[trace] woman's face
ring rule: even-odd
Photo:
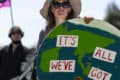
[[[55,18],[62,18],[66,19],[68,15],[71,11],[71,6],[69,2],[67,1],[69,0],[55,0],[52,2],[51,11],[54,15]]]

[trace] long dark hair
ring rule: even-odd
[[[47,33],[52,29],[54,28],[56,24],[54,23],[56,23],[55,20],[54,14],[52,13],[50,9],[51,9],[51,6],[50,6],[48,11],[47,22],[46,31]],[[74,14],[75,14],[72,8],[71,11],[68,15],[67,20],[70,19],[74,18]]]

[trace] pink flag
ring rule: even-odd
[[[1,2],[0,4],[0,8],[5,7],[10,7],[11,3],[10,0],[5,0],[5,2]]]

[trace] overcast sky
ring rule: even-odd
[[[14,24],[20,26],[23,30],[25,34],[24,38],[22,40],[23,44],[28,47],[30,47],[36,44],[38,40],[39,33],[43,28],[44,30],[45,24],[45,22],[44,17],[43,19],[39,13],[40,8],[41,9],[43,5],[45,0],[12,0],[12,6],[13,14]],[[81,15],[81,17],[86,16],[93,16],[95,18],[99,19],[103,19],[105,15],[107,5],[112,1],[116,1],[114,0],[82,0],[82,9],[80,17]],[[0,11],[0,46],[6,45],[10,43],[10,39],[8,38],[8,34],[9,30],[12,26],[11,22],[10,9],[11,8],[1,8]],[[119,1],[120,4],[120,0],[116,0],[117,5]]]

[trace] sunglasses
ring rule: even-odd
[[[59,7],[67,8],[71,7],[70,3],[68,2],[58,3],[60,2],[52,2],[52,6],[55,8],[61,8]]]

